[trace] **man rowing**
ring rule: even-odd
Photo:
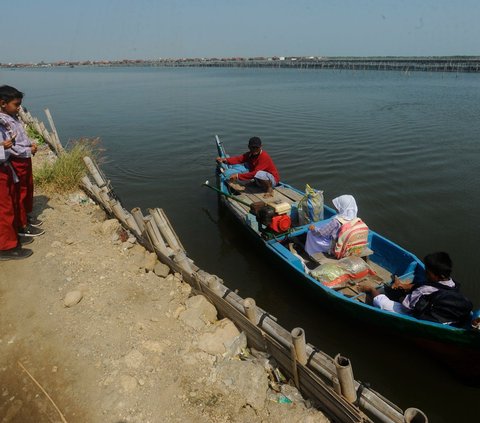
[[[235,190],[244,190],[244,184],[255,182],[265,193],[264,197],[273,197],[273,189],[279,182],[279,174],[269,154],[262,149],[262,143],[260,137],[253,137],[249,139],[248,146],[249,151],[241,155],[226,158],[224,157],[216,157],[217,163],[225,163],[234,166],[226,171],[226,176],[229,178],[230,184]]]

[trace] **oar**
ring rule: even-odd
[[[213,186],[209,184],[209,183],[208,179],[206,182],[201,185],[207,187],[231,199],[249,207],[251,207],[251,204],[239,199],[234,196],[230,194],[228,194]]]

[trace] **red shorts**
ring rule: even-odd
[[[17,232],[17,222],[15,210],[15,204],[16,188],[13,179],[13,174],[11,168],[4,164],[0,164],[0,250],[8,250],[16,247],[18,243]]]
[[[32,162],[31,158],[19,158],[15,157],[10,160],[19,180],[19,183],[15,184],[17,190],[18,214],[19,224],[21,228],[25,227],[27,224],[27,214],[31,213],[33,208],[33,181]]]

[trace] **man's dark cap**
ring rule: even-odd
[[[262,145],[261,139],[258,137],[253,137],[249,139],[248,147],[261,147]]]

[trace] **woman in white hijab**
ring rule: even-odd
[[[311,225],[307,234],[305,246],[305,251],[310,255],[318,253],[331,253],[339,230],[342,224],[357,218],[358,208],[355,200],[352,195],[342,195],[331,200],[338,211],[338,214],[332,219],[328,223],[320,222],[319,226]]]

